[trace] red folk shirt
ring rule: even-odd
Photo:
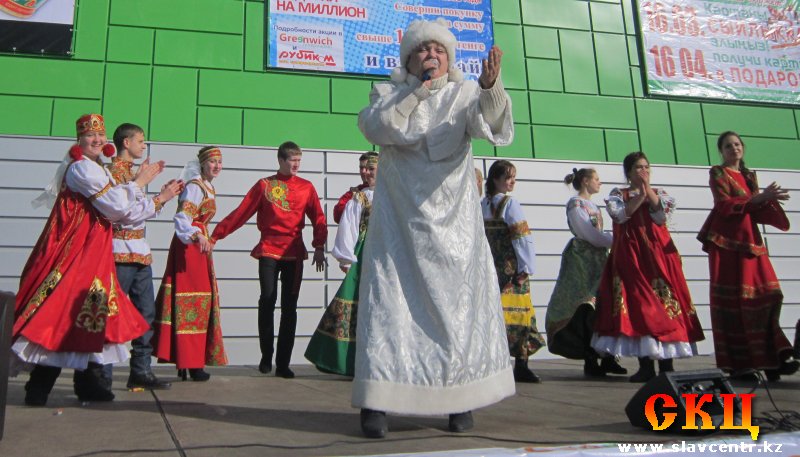
[[[317,192],[310,181],[294,176],[277,174],[258,181],[248,192],[240,205],[216,226],[211,237],[212,243],[223,239],[238,229],[257,212],[257,226],[261,234],[261,239],[251,252],[253,258],[268,257],[282,260],[308,259],[308,253],[302,238],[302,231],[305,226],[305,215],[309,217],[314,228],[312,246],[316,248],[323,248],[327,238],[326,218],[320,204]]]

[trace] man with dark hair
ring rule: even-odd
[[[155,315],[155,309],[150,247],[145,237],[145,221],[132,224],[121,224],[113,226],[113,250],[118,282],[122,289],[129,297],[149,326],[148,331],[131,342],[130,374],[127,384],[127,388],[170,389],[171,383],[159,380],[151,370],[151,357],[153,350],[151,339],[153,334],[152,325]],[[107,166],[113,178],[118,185],[130,182],[134,176],[134,160],[142,159],[147,147],[144,136],[144,130],[136,124],[123,123],[114,131],[113,140],[118,153]],[[112,369],[112,365],[108,364],[104,366],[104,381],[110,388]],[[159,213],[163,205],[157,201],[156,209]]]
[[[347,202],[351,200],[355,192],[360,191],[368,187],[366,176],[368,172],[368,159],[371,157],[377,157],[377,152],[366,152],[359,157],[359,173],[362,180],[362,183],[357,186],[351,188],[344,194],[339,199],[333,210],[333,216],[334,222],[339,223],[345,208]]]
[[[277,174],[259,180],[246,195],[240,205],[217,225],[211,237],[212,244],[223,239],[238,229],[257,212],[257,226],[261,234],[260,240],[250,254],[259,261],[259,279],[261,291],[259,302],[258,322],[260,346],[262,356],[259,366],[259,371],[266,374],[272,370],[272,357],[274,350],[274,312],[277,299],[277,284],[279,276],[281,281],[281,316],[275,360],[275,375],[286,378],[293,378],[294,374],[289,367],[294,341],[297,317],[296,311],[303,270],[303,261],[309,257],[302,236],[306,215],[313,225],[313,246],[315,250],[312,262],[317,271],[323,271],[326,262],[324,248],[327,237],[326,218],[320,204],[318,195],[312,183],[297,176],[302,156],[300,147],[292,142],[285,142],[278,147],[278,160],[279,168]]]

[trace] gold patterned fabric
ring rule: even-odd
[[[113,231],[113,238],[120,240],[128,240],[143,239],[145,235],[145,230],[143,229],[132,230],[124,229],[119,227],[115,227]]]

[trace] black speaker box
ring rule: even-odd
[[[709,415],[715,428],[722,424],[724,411],[723,406],[723,401],[719,394],[735,394],[725,374],[720,369],[706,369],[702,370],[681,371],[662,373],[645,384],[631,399],[626,406],[625,411],[631,424],[635,426],[652,430],[652,426],[645,415],[645,405],[650,397],[657,394],[665,394],[671,397],[677,406],[676,408],[664,408],[664,401],[656,401],[654,411],[660,425],[664,420],[664,412],[677,413],[674,423],[667,430],[680,433],[698,433],[700,430],[682,430],[686,420],[686,404],[682,394],[713,394],[713,400],[703,405],[701,409]],[[741,417],[741,406],[737,398],[735,416]],[[697,428],[702,426],[701,417],[695,416]],[[709,433],[714,430],[702,430]]]

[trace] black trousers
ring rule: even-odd
[[[259,299],[258,320],[260,347],[262,357],[271,360],[274,350],[274,315],[277,299],[277,288],[279,277],[281,284],[281,314],[275,358],[275,365],[277,369],[284,369],[289,367],[295,337],[297,318],[297,304],[300,286],[302,280],[303,264],[301,260],[288,260],[284,261],[261,257],[259,261],[259,278],[261,295]]]

